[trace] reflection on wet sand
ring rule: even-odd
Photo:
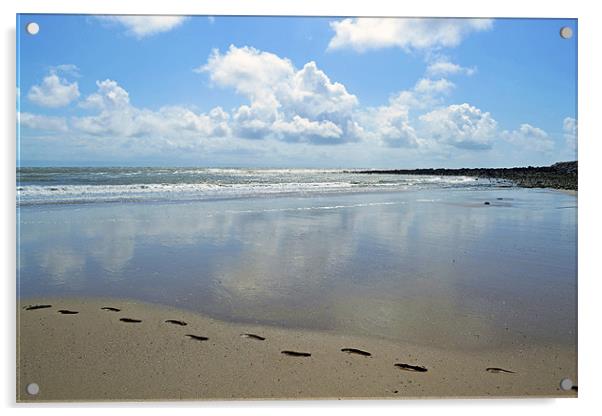
[[[72,295],[128,297],[193,309],[221,319],[330,330],[413,341],[426,344],[478,348],[509,344],[556,342],[566,344],[574,343],[576,272],[576,209],[555,209],[576,205],[576,197],[559,193],[519,189],[482,191],[452,190],[301,198],[272,198],[168,204],[112,204],[79,206],[21,207],[20,296],[68,296]]]

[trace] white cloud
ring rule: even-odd
[[[503,138],[513,144],[525,149],[540,152],[547,152],[552,150],[554,146],[554,142],[553,141],[544,130],[525,123],[520,125],[519,129],[511,131],[505,131],[501,134]]]
[[[418,144],[418,137],[416,131],[410,124],[407,107],[403,105],[396,105],[393,99],[389,106],[382,106],[368,109],[359,117],[364,128],[364,137],[375,142],[379,142],[385,146],[396,147],[416,147]]]
[[[231,88],[246,99],[246,103],[226,112],[219,106],[205,113],[182,106],[167,106],[156,109],[138,108],[131,103],[128,91],[116,81],[108,79],[96,82],[97,90],[79,102],[86,115],[63,118],[21,113],[21,124],[33,129],[62,132],[54,136],[94,153],[101,151],[117,156],[130,152],[140,155],[161,157],[165,152],[180,151],[181,156],[210,158],[213,153],[236,162],[241,155],[260,159],[265,152],[295,162],[300,157],[294,152],[302,152],[305,158],[318,157],[326,161],[333,157],[329,146],[318,148],[310,144],[330,145],[357,142],[344,150],[354,152],[354,158],[379,154],[393,161],[393,155],[403,155],[407,160],[414,154],[423,158],[464,155],[459,149],[477,150],[490,149],[499,139],[517,146],[521,151],[542,152],[553,148],[553,142],[543,130],[524,123],[517,130],[501,132],[491,114],[467,103],[446,106],[445,99],[457,86],[446,78],[421,77],[410,89],[393,94],[385,105],[361,108],[356,96],[348,92],[345,86],[331,80],[312,60],[299,69],[288,59],[249,47],[231,47],[223,53],[215,50],[197,71],[206,74],[215,86]],[[50,96],[49,91],[77,90],[77,83],[70,84],[59,78],[58,72],[76,71],[76,66],[54,67],[44,84],[32,93],[40,96],[43,89]],[[576,120],[567,117],[563,123],[566,140],[576,135]]]
[[[307,141],[315,143],[332,143],[356,140],[354,125],[351,119],[353,110],[358,106],[358,99],[348,92],[342,84],[333,81],[312,61],[305,64],[302,69],[296,69],[290,60],[250,47],[236,47],[232,45],[224,55],[217,50],[213,51],[206,65],[197,68],[197,72],[206,72],[213,83],[218,86],[234,88],[236,92],[249,99],[249,105],[241,105],[233,114],[233,128],[236,134],[243,138],[261,138],[268,136],[289,141]]]
[[[294,75],[295,70],[291,61],[268,52],[263,52],[251,47],[238,47],[231,45],[225,54],[221,54],[219,50],[214,49],[209,57],[207,64],[197,68],[197,72],[207,72],[211,81],[222,87],[232,87],[239,93],[246,96],[254,101],[267,101],[271,99],[280,91],[287,88],[290,80]]]
[[[121,25],[127,29],[127,33],[139,39],[160,33],[169,31],[181,25],[187,18],[182,16],[164,16],[149,15],[145,16],[98,16],[97,18],[103,21],[108,22],[116,23]]]
[[[41,106],[55,108],[65,106],[77,99],[80,95],[77,82],[70,83],[66,80],[59,77],[56,73],[52,73],[44,78],[41,85],[35,85],[31,87],[28,93],[28,99],[34,103]]]
[[[81,107],[102,110],[113,108],[125,107],[129,106],[129,96],[128,92],[118,85],[116,81],[107,79],[103,81],[96,81],[98,91],[85,98],[80,104]]]
[[[389,106],[404,107],[409,111],[411,109],[417,110],[430,108],[442,103],[444,97],[448,95],[455,87],[454,83],[446,79],[433,80],[429,78],[421,78],[416,83],[411,90],[402,90],[389,99]]]
[[[279,135],[287,140],[296,141],[298,137],[307,137],[311,140],[322,141],[326,142],[331,138],[335,142],[340,138],[343,133],[342,129],[332,122],[327,120],[323,121],[314,121],[295,115],[291,121],[276,120],[272,126],[272,130]]]
[[[453,105],[432,111],[419,117],[421,124],[421,130],[430,138],[440,143],[450,145],[457,148],[476,150],[489,149],[496,135],[497,127],[497,123],[488,112],[484,112],[477,108],[466,103],[458,105]]]
[[[572,149],[575,149],[577,146],[577,140],[578,128],[576,119],[570,117],[566,117],[563,121],[563,135],[567,145]]]
[[[455,88],[455,84],[450,81],[446,79],[433,80],[428,78],[422,78],[415,84],[414,91],[418,93],[418,94],[432,96],[436,94],[446,94]]]
[[[463,67],[446,59],[440,59],[435,61],[428,64],[426,72],[429,76],[444,76],[460,74],[464,74],[470,76],[476,72],[476,68],[471,68]]]
[[[78,77],[80,76],[79,69],[76,65],[72,64],[62,64],[50,67],[50,73],[53,74],[63,73],[69,75],[73,77]]]
[[[216,107],[206,114],[200,114],[184,107],[174,106],[163,107],[156,111],[134,107],[130,103],[128,92],[115,81],[109,79],[102,81],[97,81],[98,92],[90,95],[82,102],[82,106],[99,111],[99,113],[91,116],[75,117],[71,118],[71,125],[78,132],[96,136],[116,138],[154,138],[158,145],[167,144],[172,147],[185,147],[199,143],[202,138],[221,137],[229,134],[228,120],[229,115],[220,108]]]
[[[334,21],[329,24],[335,33],[328,46],[329,50],[349,48],[361,52],[368,50],[392,47],[397,47],[407,50],[457,46],[469,33],[491,29],[493,23],[492,19],[450,19],[416,18],[348,18],[340,21]]]
[[[31,113],[22,112],[18,114],[18,122],[23,126],[38,130],[57,131],[67,131],[68,129],[66,120],[62,117],[48,116],[31,114]]]
[[[357,117],[364,127],[364,137],[390,147],[417,147],[420,143],[419,135],[410,122],[410,111],[422,110],[440,103],[441,99],[456,87],[453,83],[445,79],[434,80],[422,77],[411,90],[401,91],[389,99],[388,105],[370,108],[358,113]]]

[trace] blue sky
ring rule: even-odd
[[[575,20],[509,19],[375,19],[271,17],[163,17],[55,15],[20,15],[17,19],[18,65],[19,165],[112,165],[318,167],[442,167],[540,165],[576,158],[576,99],[577,25]],[[25,25],[32,20],[38,23],[41,31],[33,37],[25,32]],[[562,25],[573,28],[574,38],[562,39],[558,34]]]

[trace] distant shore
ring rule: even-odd
[[[350,171],[354,173],[369,174],[385,174],[418,175],[457,176],[468,176],[480,178],[494,179],[498,179],[510,181],[521,187],[530,188],[547,188],[578,191],[578,161],[572,161],[570,162],[559,162],[550,166],[536,167],[531,166],[525,167],[501,168],[465,168],[453,169],[437,168],[415,169],[372,170]]]
[[[17,400],[21,402],[42,401],[167,400],[205,400],[315,398],[492,397],[576,397],[576,388],[565,392],[558,385],[564,376],[577,382],[575,348],[551,345],[518,345],[507,348],[478,351],[453,350],[444,345],[437,349],[406,343],[319,331],[300,330],[230,323],[182,310],[122,299],[77,298],[67,299],[46,298],[21,301],[18,306],[17,345]],[[26,391],[30,382],[39,385],[39,393],[33,396]]]

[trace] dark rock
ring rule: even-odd
[[[478,178],[497,179],[509,181],[520,187],[533,188],[546,188],[576,190],[578,189],[578,161],[572,161],[570,162],[559,162],[550,166],[536,167],[531,166],[527,167],[499,168],[471,168],[449,169],[440,168],[436,169],[431,168],[404,170],[406,169],[384,170],[353,171],[350,173],[377,174],[431,175],[440,176],[468,176]]]

